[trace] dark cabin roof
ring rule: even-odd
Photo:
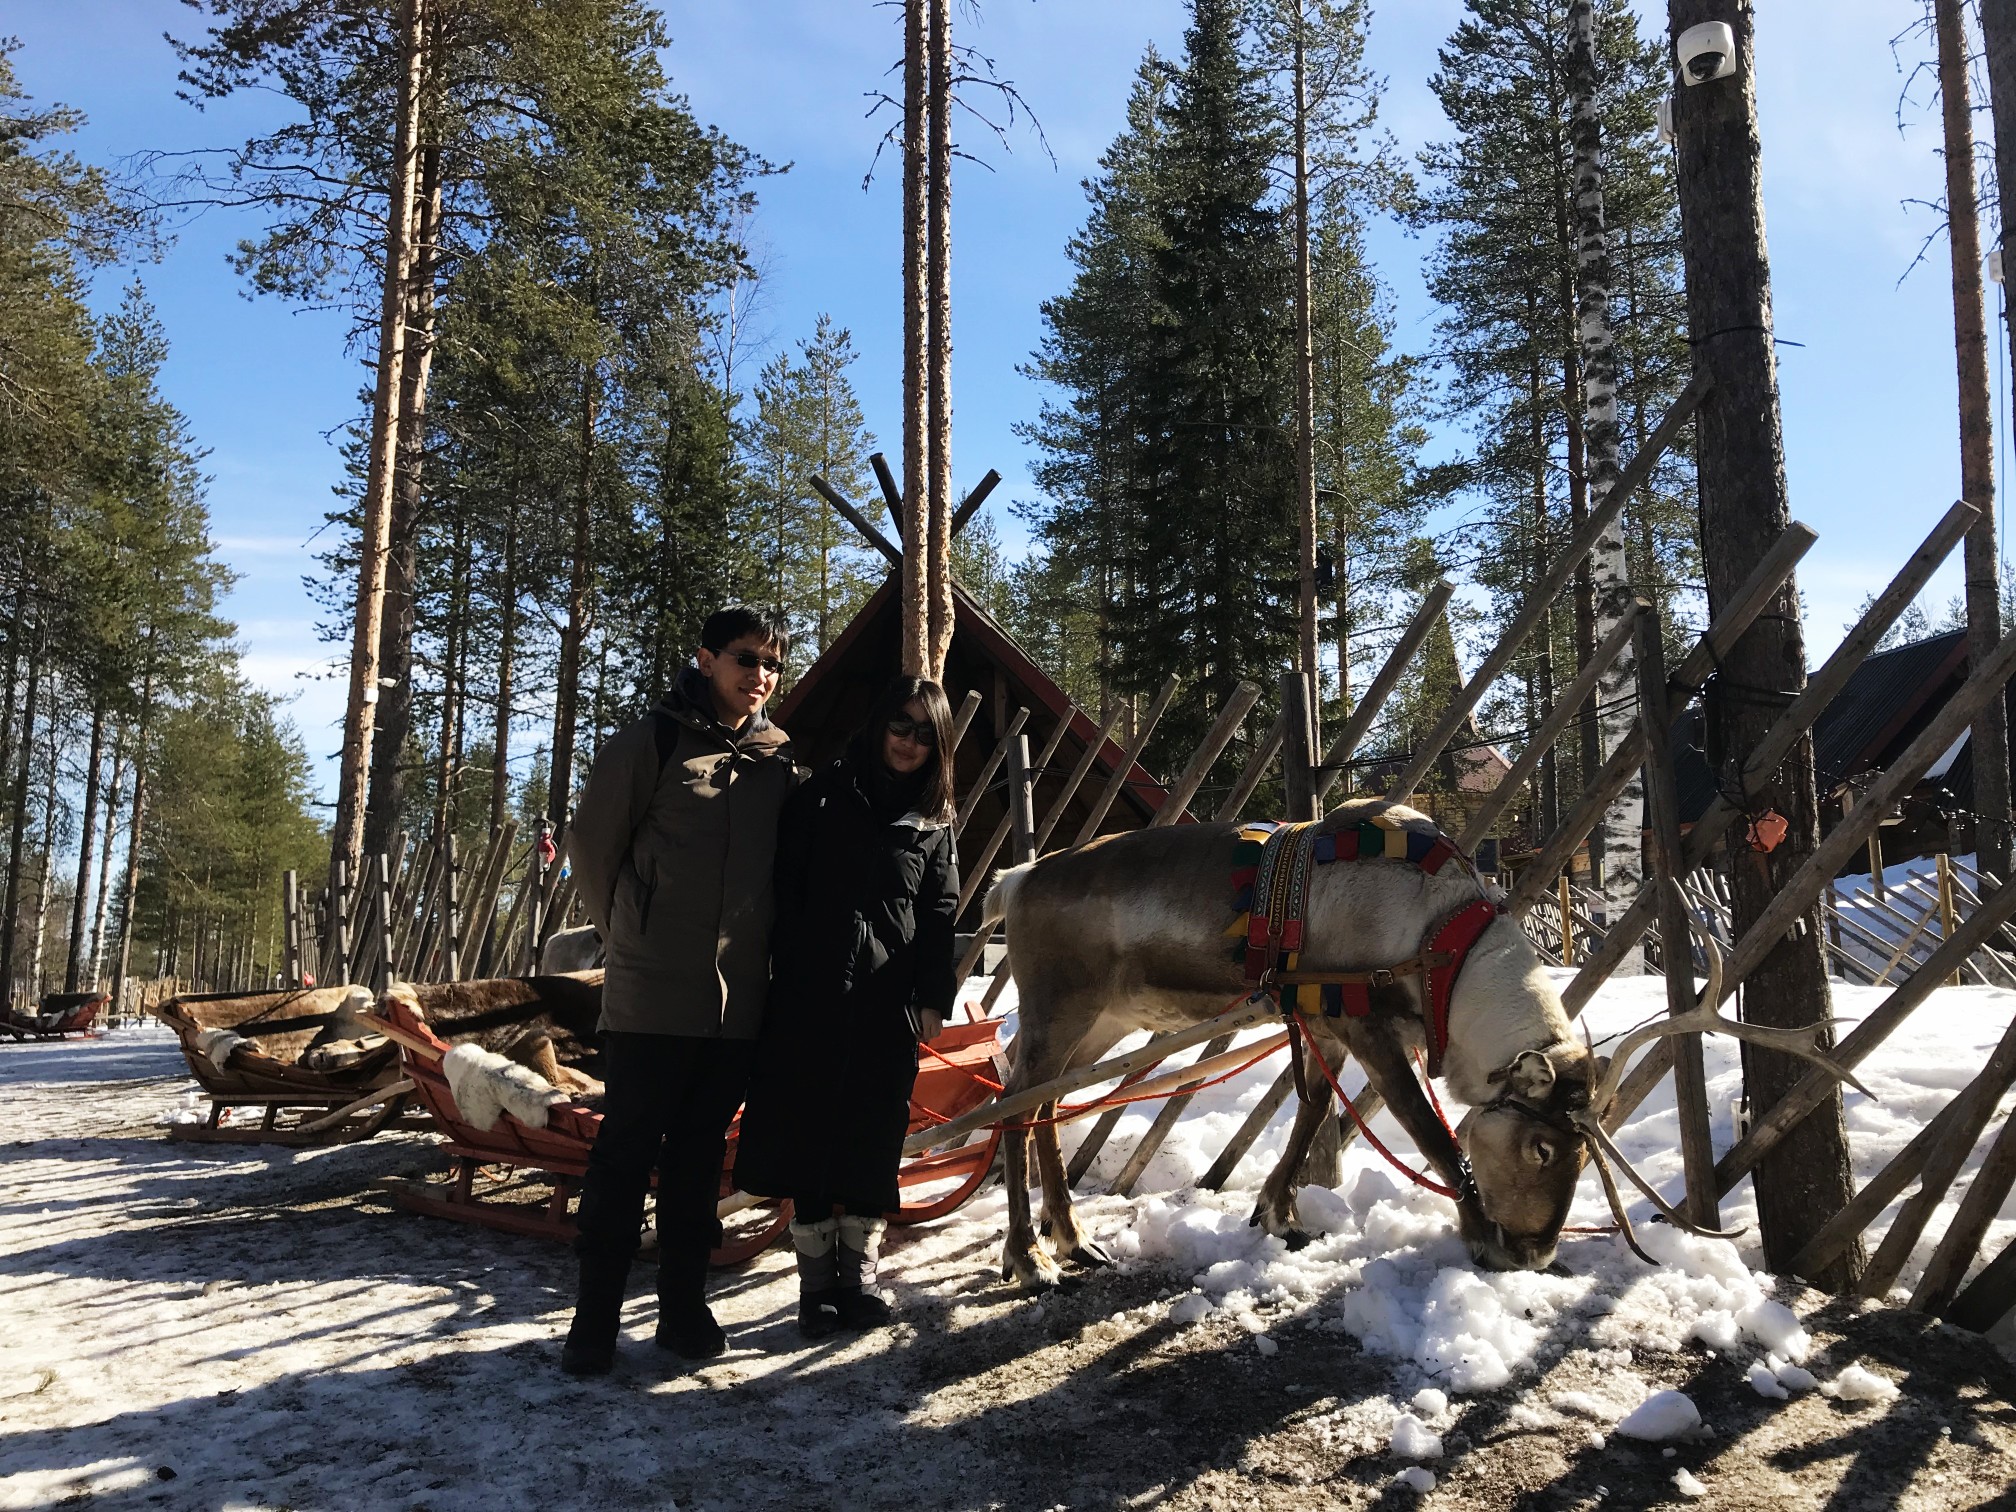
[[[1080,756],[1098,738],[1099,728],[968,593],[954,585],[955,630],[946,665],[946,692],[955,712],[970,690],[983,699],[957,755],[958,792],[963,800],[998,744],[1001,729],[1019,707],[1029,709],[1026,732],[1032,761],[1040,755],[1060,719],[1068,722],[1062,741],[1036,786],[1034,806],[1039,827]],[[900,666],[900,584],[892,574],[778,704],[776,719],[789,733],[801,764],[818,765],[835,758],[866,716],[871,702]],[[1098,828],[1102,834],[1145,828],[1168,799],[1168,791],[1138,764],[1132,765],[1120,793]],[[1071,843],[1126,754],[1115,741],[1101,742],[1090,770],[1045,847],[1052,849]],[[962,861],[973,866],[1006,810],[1004,774],[997,770],[960,843]]]
[[[1863,661],[1814,726],[1815,769],[1823,797],[1844,781],[1867,771],[1884,769],[1912,742],[1965,679],[1965,631],[1956,630],[1873,654]],[[1714,796],[1714,784],[1703,751],[1705,744],[1701,712],[1697,706],[1681,716],[1674,725],[1678,797],[1682,823],[1692,823],[1705,811]],[[1971,796],[1971,762],[1965,749],[1939,783],[1961,795],[1958,779],[1968,780],[1964,796]]]

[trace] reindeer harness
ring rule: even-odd
[[[1312,865],[1384,858],[1409,863],[1434,876],[1453,860],[1471,866],[1452,841],[1440,832],[1381,812],[1354,826],[1324,832],[1317,823],[1255,824],[1241,827],[1232,878],[1238,917],[1226,933],[1237,940],[1248,983],[1258,992],[1277,996],[1283,1012],[1366,1018],[1371,1012],[1371,990],[1410,976],[1425,976],[1423,1008],[1429,1077],[1438,1076],[1447,1044],[1450,997],[1468,953],[1488,924],[1506,911],[1503,905],[1480,896],[1441,919],[1423,950],[1391,965],[1348,971],[1306,972],[1298,968],[1304,944],[1306,904]],[[1303,1007],[1303,987],[1317,988],[1314,1005]]]

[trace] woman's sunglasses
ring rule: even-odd
[[[761,655],[752,651],[745,650],[734,653],[733,659],[744,670],[753,670],[759,667],[767,673],[773,676],[781,674],[783,664],[779,658]]]
[[[908,739],[927,749],[936,748],[936,734],[934,726],[928,721],[914,720],[905,716],[891,717],[886,726],[888,733],[899,738]]]

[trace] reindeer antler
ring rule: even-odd
[[[1691,1011],[1650,1021],[1623,1035],[1590,1102],[1589,1115],[1598,1119],[1619,1091],[1630,1057],[1642,1047],[1658,1039],[1686,1033],[1723,1033],[1806,1059],[1874,1100],[1874,1095],[1846,1068],[1816,1049],[1813,1037],[1841,1020],[1826,1019],[1807,1026],[1786,1028],[1754,1024],[1722,1016],[1717,1010],[1722,988],[1723,960],[1717,943],[1695,920],[1689,919],[1708,957],[1708,985]]]
[[[1635,1238],[1608,1163],[1613,1160],[1639,1191],[1675,1226],[1699,1236],[1732,1239],[1745,1230],[1719,1230],[1697,1224],[1667,1202],[1622,1154],[1603,1123],[1603,1116],[1615,1097],[1632,1054],[1658,1039],[1686,1033],[1724,1033],[1806,1059],[1874,1099],[1850,1071],[1819,1051],[1813,1043],[1815,1034],[1839,1021],[1831,1019],[1798,1028],[1777,1028],[1726,1018],[1717,1012],[1723,981],[1723,958],[1715,939],[1690,915],[1690,925],[1703,946],[1708,966],[1708,984],[1693,1009],[1639,1026],[1623,1036],[1587,1106],[1569,1114],[1585,1135],[1619,1230],[1636,1255],[1652,1263]],[[1671,962],[1668,969],[1676,969],[1681,963]]]

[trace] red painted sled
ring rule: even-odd
[[[27,1014],[17,1012],[10,1005],[0,1009],[0,1033],[11,1034],[16,1041],[30,1039],[61,1039],[70,1036],[97,1037],[103,1032],[95,1027],[98,1016],[109,1000],[104,992],[50,993],[42,1000],[39,1013]]]
[[[505,1111],[490,1130],[478,1130],[461,1116],[440,1063],[450,1048],[398,998],[384,998],[376,1007],[387,1034],[401,1046],[406,1074],[446,1140],[454,1174],[447,1184],[392,1180],[381,1184],[399,1205],[409,1210],[554,1240],[570,1240],[575,1232],[573,1206],[602,1117],[577,1103],[554,1105],[544,1128],[532,1128]],[[936,1047],[953,1065],[927,1058],[920,1071],[911,1111],[913,1132],[978,1106],[991,1089],[966,1072],[987,1076],[998,1045],[1000,1024],[986,1022],[948,1027]],[[897,1223],[919,1223],[948,1214],[969,1198],[986,1177],[999,1137],[997,1130],[971,1143],[910,1158],[898,1173],[906,1205],[890,1217]],[[750,1260],[781,1237],[792,1216],[788,1200],[741,1207],[724,1218],[724,1243],[712,1255],[715,1266],[733,1266]],[[520,1172],[539,1172],[550,1178],[553,1188],[541,1205],[509,1198],[524,1187]],[[738,1127],[732,1125],[720,1186],[724,1200],[735,1194],[731,1178]]]

